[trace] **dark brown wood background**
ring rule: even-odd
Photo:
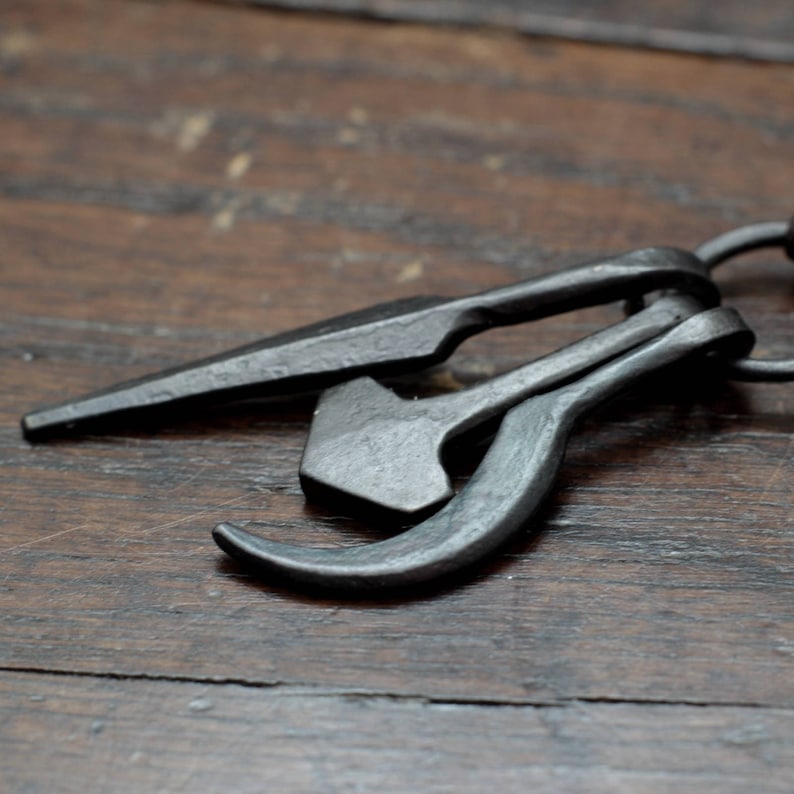
[[[794,774],[793,398],[790,385],[661,382],[609,408],[577,433],[553,498],[526,534],[466,583],[413,598],[356,602],[300,596],[255,580],[216,550],[208,531],[220,520],[252,521],[263,534],[304,544],[366,541],[374,530],[304,503],[296,473],[312,400],[205,413],[173,424],[31,445],[18,432],[19,415],[35,407],[371,303],[419,293],[464,294],[612,252],[653,244],[693,245],[736,224],[788,217],[794,208],[794,71],[784,58],[752,61],[539,38],[488,28],[448,28],[214,4],[29,0],[0,8],[0,267],[2,390],[0,394],[0,789],[11,792],[162,791],[390,791],[789,792]],[[612,305],[480,336],[415,385],[424,395],[515,366],[621,316]],[[756,326],[764,355],[791,355],[794,284],[791,263],[773,251],[725,266],[718,274],[726,298]],[[783,41],[785,3],[753,3],[752,29],[720,30],[738,41]],[[677,19],[695,19],[692,3],[666,3]]]

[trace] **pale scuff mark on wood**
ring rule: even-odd
[[[8,33],[0,37],[0,57],[9,58],[17,58],[28,53],[32,49],[34,42],[34,37],[29,33],[25,31],[17,30]]]
[[[418,279],[423,275],[424,267],[422,260],[413,260],[402,267],[396,278],[396,283],[407,283]]]
[[[159,138],[175,139],[177,148],[182,152],[194,151],[211,130],[214,120],[214,113],[210,111],[188,111],[180,109],[168,109],[160,118],[151,125],[151,133]]]
[[[502,170],[505,164],[505,158],[503,155],[493,154],[485,157],[483,161],[484,166],[492,171],[498,171]]]
[[[242,197],[236,196],[229,201],[212,217],[211,224],[212,231],[223,232],[230,230],[235,224],[237,214],[244,204],[246,200]]]
[[[226,177],[231,180],[236,180],[242,177],[250,168],[252,160],[250,153],[246,152],[241,152],[234,157],[229,162],[226,169]]]
[[[300,194],[293,192],[281,192],[269,194],[265,198],[265,204],[270,209],[285,215],[293,215],[297,210],[300,200]]]
[[[348,113],[348,118],[352,124],[359,125],[365,125],[369,120],[369,114],[367,110],[361,107],[356,106],[351,108]]]
[[[186,152],[194,150],[206,136],[210,132],[214,118],[214,114],[210,112],[201,112],[189,115],[184,119],[179,131],[177,142],[178,148],[182,151]]]
[[[222,232],[227,231],[233,227],[235,220],[235,210],[231,205],[223,209],[214,215],[211,222],[211,226],[214,231]]]
[[[337,140],[340,144],[347,145],[353,145],[359,142],[360,138],[360,134],[358,130],[352,127],[345,127],[340,129],[337,135]]]

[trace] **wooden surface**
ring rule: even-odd
[[[312,409],[312,399],[212,411],[174,423],[36,445],[21,440],[17,419],[34,407],[378,301],[422,293],[462,294],[629,248],[659,243],[691,246],[733,225],[791,215],[794,74],[792,67],[539,40],[486,31],[444,30],[202,4],[35,0],[5,5],[0,13],[0,321],[3,389],[0,393],[0,782],[10,792],[454,790],[789,792],[794,771],[794,657],[792,493],[794,402],[789,385],[703,385],[692,376],[659,382],[605,410],[577,434],[550,504],[520,538],[459,586],[388,601],[344,601],[299,596],[254,579],[216,550],[208,531],[221,519],[249,522],[263,534],[304,544],[355,543],[378,537],[378,531],[304,503],[296,470]],[[621,317],[611,305],[481,336],[465,344],[448,365],[400,386],[430,394],[507,369]],[[717,275],[726,299],[755,324],[764,355],[791,355],[794,283],[790,264],[774,251],[725,266]]]
[[[601,0],[596,3],[585,0],[406,0],[222,0],[230,3],[243,4],[247,3],[274,8],[320,10],[389,21],[399,20],[434,24],[485,25],[537,35],[719,55],[726,55],[792,62],[794,58],[794,8],[789,0],[758,0],[750,4],[742,0],[668,0],[664,2],[638,3],[627,0]]]

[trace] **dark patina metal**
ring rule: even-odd
[[[501,415],[511,407],[529,397],[557,387],[652,338],[705,308],[699,301],[686,295],[666,296],[623,321],[512,371],[457,392],[419,400],[404,399],[367,376],[326,390],[318,402],[300,466],[301,483],[306,496],[339,507],[350,513],[377,510],[378,518],[412,518],[437,508],[455,494],[442,461],[443,448],[454,438]]]
[[[213,357],[117,385],[89,395],[28,413],[21,421],[24,435],[31,440],[66,430],[86,428],[110,416],[170,407],[178,404],[281,395],[319,390],[365,373],[378,376],[395,375],[419,369],[444,361],[465,338],[491,327],[514,324],[588,306],[642,295],[652,290],[677,287],[696,295],[707,305],[717,305],[720,296],[700,261],[688,252],[668,248],[651,248],[538,277],[471,296],[451,299],[431,296],[410,298],[365,309],[282,334]]]
[[[737,228],[708,241],[697,248],[694,252],[704,263],[711,270],[727,260],[744,253],[765,248],[782,248],[790,260],[794,260],[794,219],[788,222],[774,222],[760,223]],[[744,357],[726,363],[726,377],[735,380],[764,382],[794,381],[794,358],[780,359],[761,359]]]
[[[415,518],[436,509],[455,494],[442,462],[443,447],[455,437],[499,415],[525,398],[551,389],[671,327],[687,306],[690,314],[698,310],[690,299],[667,297],[626,321],[516,370],[455,393],[422,400],[404,400],[370,378],[360,378],[327,390],[320,398],[300,466],[300,480],[306,497],[355,513],[377,509],[378,518]],[[702,245],[695,252],[709,270],[739,254],[766,247],[783,247],[790,253],[794,244],[791,224],[775,222],[737,228]],[[787,360],[763,360],[746,358],[725,363],[725,374],[743,380],[789,380],[794,372],[794,362]]]
[[[471,565],[526,523],[552,486],[573,426],[582,416],[647,374],[691,356],[715,354],[721,376],[741,380],[794,380],[794,360],[759,360],[747,358],[754,336],[732,309],[707,309],[720,301],[709,271],[728,258],[757,248],[781,247],[794,259],[794,225],[787,223],[764,223],[737,229],[701,245],[694,254],[671,248],[648,248],[463,298],[417,297],[365,309],[27,414],[22,420],[23,433],[30,440],[71,429],[92,429],[108,418],[193,403],[314,391],[364,375],[396,375],[441,362],[467,337],[491,327],[519,323],[586,306],[622,299],[641,307],[643,295],[655,290],[674,290],[618,324],[544,358],[471,389],[421,401],[403,401],[367,377],[333,389],[321,399],[300,473],[306,491],[318,496],[343,495],[352,503],[366,502],[417,517],[451,498],[452,489],[439,457],[448,439],[509,409],[492,446],[467,487],[436,514],[401,535],[367,546],[331,550],[307,549],[265,540],[226,522],[212,533],[220,548],[260,571],[299,583],[352,591],[411,586]]]
[[[731,359],[748,353],[755,337],[735,311],[719,307],[693,316],[665,334],[564,387],[530,399],[510,410],[484,460],[462,492],[428,520],[393,538],[363,546],[334,549],[316,549],[293,546],[263,539],[228,522],[218,525],[212,535],[222,550],[264,574],[301,584],[347,591],[373,590],[416,585],[465,568],[480,560],[526,524],[551,489],[565,452],[567,441],[576,421],[641,378],[692,355],[716,351]]]

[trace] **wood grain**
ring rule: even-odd
[[[535,35],[726,56],[748,57],[794,62],[794,47],[791,42],[794,31],[794,13],[788,0],[765,0],[751,4],[737,0],[711,3],[706,0],[670,0],[666,2],[638,4],[623,0],[610,0],[593,3],[575,0],[495,0],[485,3],[474,0],[225,0],[234,3],[248,3],[266,7],[353,14],[369,18],[439,24],[496,26]]]
[[[5,674],[0,677],[0,742],[10,751],[0,762],[0,768],[11,791],[82,792],[86,790],[141,791],[224,791],[232,787],[243,794],[272,790],[291,792],[360,790],[394,792],[410,790],[480,792],[494,785],[509,791],[589,791],[606,794],[622,790],[658,793],[679,790],[724,794],[758,789],[771,794],[788,792],[794,757],[790,740],[794,718],[790,710],[729,707],[710,711],[688,706],[578,703],[547,708],[515,706],[485,708],[467,703],[432,703],[410,699],[388,699],[228,686],[211,688],[201,684]],[[25,752],[25,764],[14,762],[13,752]],[[239,761],[230,777],[230,760]]]
[[[50,791],[56,775],[66,790],[103,790],[102,774],[85,783],[86,758],[132,790],[190,790],[205,774],[209,789],[259,790],[279,758],[295,791],[353,786],[401,789],[400,769],[415,769],[417,787],[480,790],[487,779],[521,791],[527,779],[544,790],[638,790],[745,790],[759,774],[777,792],[790,780],[794,657],[792,498],[794,407],[790,385],[705,383],[694,373],[663,379],[610,407],[578,432],[550,504],[513,545],[456,586],[386,601],[343,601],[299,596],[253,579],[215,549],[208,532],[219,520],[249,521],[260,532],[299,543],[356,543],[383,533],[304,502],[296,473],[313,399],[225,408],[89,437],[32,445],[22,441],[16,422],[28,409],[374,302],[420,293],[463,294],[620,250],[657,243],[692,246],[732,225],[790,215],[794,75],[790,67],[524,39],[503,33],[434,29],[200,4],[35,0],[3,6],[0,42],[0,519],[0,648],[3,768],[15,791]],[[395,384],[403,393],[436,394],[522,363],[622,316],[611,305],[481,336],[465,344],[447,366]],[[758,328],[760,353],[790,356],[794,299],[790,263],[773,251],[728,265],[717,275],[725,295]],[[455,462],[461,484],[474,466],[470,454]],[[219,705],[206,713],[188,706],[204,697]],[[40,738],[55,723],[58,737],[48,750]]]

